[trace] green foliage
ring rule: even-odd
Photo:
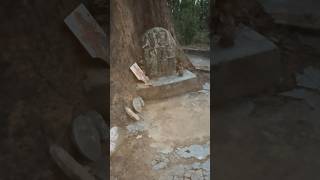
[[[199,36],[199,34],[203,34],[208,31],[207,30],[207,23],[209,4],[208,0],[168,0],[169,5],[170,5],[173,17],[173,20],[175,27],[176,30],[178,41],[185,45],[193,43],[194,40],[195,42],[195,38]],[[197,42],[200,39],[196,39]]]

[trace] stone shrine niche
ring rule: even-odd
[[[174,39],[169,31],[163,28],[159,27],[154,27],[146,32],[143,37],[143,46],[144,54],[143,65],[146,75],[151,78],[155,78],[165,76],[176,75],[176,68],[177,64],[176,59],[176,53],[177,47],[176,43]]]

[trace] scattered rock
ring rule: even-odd
[[[205,159],[210,153],[209,146],[210,145],[207,144],[203,145],[192,145],[188,147],[181,148],[177,148],[176,153],[179,156],[185,158],[189,158],[193,157],[198,159],[201,160]]]
[[[125,107],[125,110],[126,112],[129,116],[131,118],[138,121],[141,119],[139,115],[133,112],[129,107]]]
[[[79,180],[96,180],[94,176],[90,174],[88,169],[84,167],[75,160],[74,159],[71,155],[62,148],[56,145],[51,145],[50,149],[50,153],[52,157],[56,163],[62,170],[66,175],[72,179]]]
[[[142,107],[144,106],[144,102],[142,98],[140,96],[135,98],[134,97],[132,104],[135,111],[141,113],[142,111]]]

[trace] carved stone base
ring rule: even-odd
[[[144,99],[158,99],[170,97],[186,93],[188,92],[200,90],[201,88],[200,84],[195,74],[187,70],[184,70],[183,75],[181,76],[176,75],[163,77],[151,80],[152,85],[154,86],[146,86],[145,84],[141,83],[137,84],[137,89],[138,95],[142,97]]]

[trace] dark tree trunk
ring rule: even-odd
[[[173,35],[175,37],[174,27],[171,21],[170,12],[167,1],[165,0],[141,0],[137,1],[127,0],[111,0],[111,39],[110,43],[111,49],[110,63],[111,87],[111,124],[118,124],[121,122],[125,122],[127,118],[124,108],[125,105],[129,105],[129,103],[136,94],[135,88],[136,80],[129,68],[134,62],[140,61],[143,57],[141,41],[142,35],[149,29],[155,27],[162,27],[168,29]],[[187,61],[183,56],[183,61],[187,63]]]

